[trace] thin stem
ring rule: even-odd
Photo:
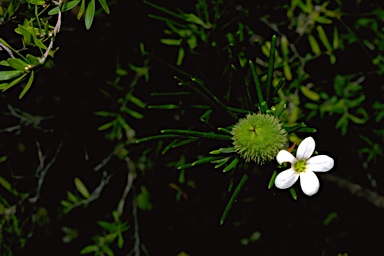
[[[244,174],[238,185],[232,195],[223,213],[220,222],[220,224],[221,226],[224,222],[229,212],[237,197],[241,190],[248,178],[248,174],[246,173],[244,173]]]
[[[270,89],[272,86],[273,72],[274,68],[275,56],[276,35],[273,35],[271,42],[270,52],[269,57],[268,71],[267,75],[266,94],[266,100],[268,103],[270,94]]]

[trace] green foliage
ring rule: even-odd
[[[348,77],[337,76],[334,81],[335,95],[331,96],[324,92],[322,93],[321,98],[324,100],[322,104],[306,103],[306,108],[311,109],[308,118],[310,118],[318,114],[322,117],[326,114],[332,115],[337,113],[340,117],[336,124],[335,128],[341,129],[342,136],[346,134],[348,125],[350,121],[356,124],[363,124],[367,122],[369,118],[367,111],[361,106],[366,98],[362,91],[362,86],[356,81],[352,82]],[[302,90],[303,94],[312,100],[314,100],[313,92],[309,93],[308,88],[306,93]],[[315,97],[315,102],[321,97]]]
[[[101,235],[95,235],[93,238],[95,244],[85,246],[79,253],[83,255],[89,254],[98,255],[107,255],[111,256],[116,255],[111,248],[112,243],[117,243],[117,246],[120,250],[124,245],[124,238],[123,233],[129,228],[126,222],[121,222],[118,212],[112,212],[113,220],[112,222],[104,221],[98,221],[97,223],[103,230]]]
[[[21,84],[23,88],[19,95],[19,99],[23,98],[33,83],[35,77],[35,73],[44,66],[48,67],[47,62],[48,57],[53,58],[58,48],[54,49],[54,41],[62,25],[62,12],[68,11],[77,6],[81,1],[81,6],[85,6],[85,0],[63,1],[58,1],[32,0],[23,2],[12,0],[0,8],[0,18],[4,23],[13,20],[17,22],[17,27],[13,31],[21,37],[17,39],[23,46],[18,50],[10,43],[16,41],[4,38],[0,38],[0,49],[4,49],[8,54],[10,58],[0,60],[0,65],[5,68],[0,68],[0,89],[4,92],[16,85]],[[85,24],[87,29],[91,28],[95,14],[95,0],[91,0],[87,5],[85,16]],[[99,0],[102,9],[108,14],[110,13],[107,0]],[[27,5],[27,11],[21,15],[17,14],[23,6]],[[83,16],[84,8],[80,8],[77,16],[79,20]],[[56,16],[56,22],[54,25],[50,16]]]
[[[86,33],[92,34],[98,15],[114,15],[113,5],[124,1],[89,0],[49,1],[42,0],[8,1],[0,4],[0,25],[3,30],[0,40],[0,89],[4,94],[4,123],[0,128],[1,139],[0,150],[7,152],[13,142],[10,156],[16,156],[7,167],[12,171],[0,173],[0,255],[15,255],[24,250],[35,234],[36,226],[50,234],[52,215],[62,232],[62,242],[69,247],[80,244],[77,254],[88,255],[152,254],[156,249],[156,245],[147,253],[144,243],[152,243],[153,236],[143,233],[157,230],[141,230],[142,226],[148,227],[145,217],[162,216],[163,232],[176,232],[178,224],[166,223],[168,213],[174,211],[181,216],[183,225],[190,222],[202,231],[211,220],[201,219],[207,204],[215,224],[231,229],[231,245],[257,253],[256,247],[269,248],[264,254],[273,255],[275,241],[269,242],[262,232],[289,226],[288,232],[295,236],[299,224],[288,211],[271,204],[271,200],[304,214],[313,223],[322,224],[321,238],[314,236],[314,251],[332,255],[342,251],[339,246],[352,231],[338,230],[345,217],[334,204],[323,206],[322,195],[315,199],[303,198],[298,183],[285,191],[295,204],[286,203],[274,185],[277,174],[290,166],[277,164],[274,152],[262,166],[259,162],[245,160],[234,145],[233,128],[247,114],[262,114],[271,116],[280,122],[289,142],[281,146],[292,153],[306,135],[329,139],[323,145],[334,145],[333,136],[352,145],[342,145],[342,150],[329,148],[338,159],[356,158],[360,165],[346,168],[341,160],[335,174],[368,183],[377,194],[381,193],[384,131],[381,127],[384,115],[382,76],[384,72],[383,23],[383,6],[366,4],[367,14],[353,12],[360,2],[346,3],[335,0],[299,0],[249,3],[234,1],[209,1],[201,0],[173,6],[166,2],[144,1],[145,27],[139,18],[136,24],[126,17],[111,20],[118,28],[111,33],[120,37],[101,39],[113,41],[112,45],[95,50],[93,56],[98,57],[98,51],[107,51],[117,55],[112,75],[101,81],[94,70],[85,75],[98,81],[93,88],[81,93],[82,84],[70,85],[70,101],[78,95],[80,104],[64,111],[74,116],[84,106],[96,122],[91,124],[95,137],[68,143],[65,137],[82,130],[83,120],[69,120],[78,126],[68,132],[66,123],[56,130],[44,129],[46,119],[57,121],[56,113],[63,106],[64,96],[43,93],[31,99],[32,105],[52,98],[48,106],[37,108],[36,112],[45,110],[54,117],[46,117],[34,112],[27,101],[16,109],[7,97],[16,86],[20,86],[17,98],[25,100],[36,81],[44,83],[44,71],[55,66],[55,57],[66,51],[64,43],[59,50],[58,34],[75,29],[70,19],[64,20],[65,15],[74,15],[80,27],[85,26]],[[71,147],[68,161],[75,171],[65,176],[59,166],[60,181],[69,180],[70,187],[57,187],[60,205],[47,206],[45,201],[52,195],[45,194],[46,172],[54,164],[61,145],[49,162],[39,145],[40,138],[56,133],[64,130],[63,146]],[[20,169],[34,178],[35,183],[24,188],[12,165],[25,159],[28,164]],[[85,227],[68,220],[79,215],[98,216]],[[269,210],[289,216],[287,223],[266,219]],[[184,243],[172,255],[189,255]],[[31,150],[30,141],[36,144],[36,155],[25,157]],[[83,230],[93,224],[98,228],[84,235]],[[103,73],[113,64],[102,61]],[[309,200],[317,200],[322,207],[312,206]],[[186,227],[179,236],[188,237]],[[281,248],[292,248],[286,240]],[[129,44],[120,38],[128,34]],[[68,63],[76,63],[78,59],[67,59]],[[259,132],[251,123],[250,131]],[[361,54],[368,60],[360,63]],[[85,55],[84,62],[94,61]],[[335,230],[340,233],[336,236],[329,235]],[[132,35],[135,26],[140,33]],[[80,150],[82,159],[75,158]],[[249,230],[249,224],[259,226]],[[0,162],[9,161],[4,155]],[[190,255],[197,253],[194,247]]]

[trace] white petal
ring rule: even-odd
[[[276,159],[279,164],[282,164],[284,162],[288,162],[292,163],[296,162],[296,158],[289,152],[285,150],[282,150],[277,154]]]
[[[311,137],[307,137],[301,142],[297,150],[296,157],[297,159],[301,160],[305,160],[309,158],[313,154],[315,147],[315,142],[313,138]]]
[[[275,186],[281,189],[285,189],[290,187],[296,182],[299,177],[299,175],[291,168],[290,168],[278,174],[275,179]]]
[[[330,157],[325,155],[317,155],[307,160],[306,163],[308,170],[308,171],[319,172],[326,172],[333,168],[334,164],[334,160]]]
[[[317,193],[319,189],[320,185],[319,181],[315,173],[311,171],[308,171],[300,173],[300,184],[303,191],[306,195],[311,196]]]

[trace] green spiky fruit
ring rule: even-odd
[[[278,118],[272,115],[266,114],[249,114],[244,118],[239,120],[239,121],[233,128],[231,132],[232,135],[234,148],[237,153],[248,162],[252,160],[261,165],[274,159],[279,151],[285,148],[288,139],[286,130],[282,128],[281,124]]]

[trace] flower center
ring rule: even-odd
[[[299,160],[295,162],[293,166],[295,171],[297,172],[295,173],[299,173],[307,171],[306,170],[306,160]]]

